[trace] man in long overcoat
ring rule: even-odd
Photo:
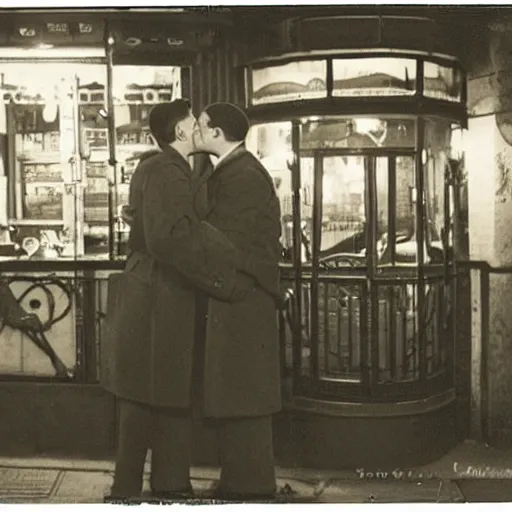
[[[221,301],[211,297],[196,304],[205,317],[204,380],[202,401],[204,417],[219,419],[221,460],[222,468],[218,497],[248,500],[255,498],[271,498],[275,490],[275,477],[272,441],[272,415],[281,409],[278,334],[276,307],[279,285],[280,234],[281,230],[279,203],[272,180],[267,171],[253,155],[245,149],[244,142],[249,126],[247,118],[241,110],[231,104],[217,103],[206,108],[199,117],[195,148],[217,155],[218,160],[214,167],[202,175],[197,185],[197,197],[207,188],[207,207],[201,211],[201,202],[197,200],[196,207],[202,218],[226,235],[251,264],[252,285],[244,299],[234,302]]]
[[[109,288],[109,312],[143,309],[151,302],[151,333],[139,332],[118,340],[112,331],[102,346],[102,385],[118,397],[119,412],[118,450],[111,499],[134,497],[140,495],[144,462],[148,448],[153,448],[152,459],[151,485],[153,493],[163,497],[190,492],[188,443],[191,427],[189,420],[195,378],[194,357],[196,329],[195,295],[196,286],[222,301],[242,300],[252,287],[251,279],[238,274],[233,263],[237,252],[226,236],[204,223],[200,223],[193,205],[193,176],[187,158],[194,146],[192,138],[197,123],[185,99],[154,107],[150,117],[150,127],[162,150],[141,162],[133,176],[130,188],[130,206],[133,216],[129,243],[131,251],[125,272],[137,277],[130,286],[140,286],[141,294]],[[126,305],[128,299],[137,303]],[[142,283],[155,283],[151,287]],[[221,379],[213,385],[223,384]]]

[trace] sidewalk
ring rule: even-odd
[[[353,471],[323,471],[298,468],[278,468],[278,487],[292,493],[293,498],[303,502],[334,503],[397,503],[418,502],[429,503],[442,502],[446,503],[488,501],[512,501],[512,451],[505,452],[466,442],[435,463],[416,469],[395,468],[385,471],[378,468],[358,468]],[[0,503],[101,503],[111,484],[113,465],[112,461],[95,461],[49,458],[34,458],[26,459],[0,458]],[[219,476],[218,468],[196,468],[192,468],[192,483],[198,497],[206,498]],[[147,470],[145,487],[148,491]]]

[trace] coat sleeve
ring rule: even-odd
[[[269,292],[278,295],[277,285],[280,250],[279,240],[281,231],[279,204],[272,186],[270,182],[261,170],[251,165],[241,169],[234,167],[223,171],[222,180],[215,207],[210,213],[207,220],[225,234],[234,244],[237,249],[236,262],[237,268],[249,275]]]
[[[159,169],[158,167],[149,171],[144,188],[143,213],[144,233],[149,253],[161,264],[173,266],[194,284],[216,298],[223,300],[237,300],[239,292],[236,288],[237,273],[233,262],[235,254],[234,248],[226,236],[213,232],[199,222],[193,208],[190,184],[186,176],[178,169]]]

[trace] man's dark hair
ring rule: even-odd
[[[219,128],[222,130],[227,141],[238,142],[244,140],[248,132],[250,126],[249,121],[245,113],[238,107],[229,103],[215,103],[206,107],[205,111],[208,115],[210,119],[209,126],[213,128]]]
[[[176,137],[175,129],[177,124],[184,119],[188,117],[191,107],[190,102],[186,99],[178,99],[168,103],[162,103],[155,106],[151,111],[149,117],[149,126],[151,133],[160,147],[162,148],[175,141]]]

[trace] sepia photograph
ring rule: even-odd
[[[0,471],[0,504],[387,504],[512,502],[512,241],[512,5],[378,4],[246,4],[162,6],[0,3]]]

